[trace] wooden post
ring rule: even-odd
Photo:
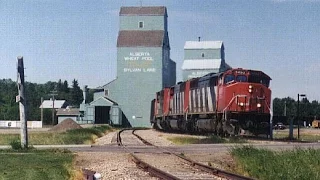
[[[20,127],[21,140],[21,144],[22,148],[28,148],[28,143],[27,126],[26,109],[26,100],[24,90],[24,70],[23,57],[19,56],[20,57],[17,57],[18,62],[17,63],[17,79],[18,93],[19,93],[17,97],[16,96],[16,101],[19,102],[20,117],[21,129]]]
[[[53,127],[55,124],[55,110],[54,105],[55,107],[54,103],[56,94],[57,95],[58,95],[56,90],[54,90],[50,92],[52,93],[50,94],[48,94],[52,96],[52,123]]]
[[[41,99],[41,122],[43,125],[43,101],[44,101],[42,96]]]

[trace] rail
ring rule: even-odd
[[[220,177],[228,179],[241,180],[252,180],[252,178],[236,174],[219,169],[196,162],[184,156],[182,156],[176,153],[164,148],[154,145],[135,133],[136,130],[139,130],[134,128],[130,130],[132,130],[132,134],[136,136],[139,139],[145,144],[149,146],[151,146],[162,149],[163,150],[170,154],[174,155],[184,160],[190,164],[188,165],[190,165],[196,168]],[[163,179],[181,179],[154,167],[143,161],[137,157],[132,153],[129,154],[132,156],[133,160],[137,165],[138,166],[147,171],[152,175]],[[117,137],[117,141],[121,141],[121,138],[120,133],[124,130],[120,130],[122,131],[119,131]],[[122,143],[117,143],[120,144],[122,147]]]
[[[129,153],[132,158],[132,159],[136,164],[139,167],[148,172],[149,172],[150,175],[163,179],[170,180],[180,180],[180,178],[174,176],[155,167],[154,167],[147,163],[141,160],[141,159],[134,155],[135,154],[131,152],[124,146],[123,146],[121,138],[121,133],[126,130],[133,130],[133,133],[135,136],[134,131],[140,129],[141,131],[141,128],[136,129],[132,128],[134,129],[124,129],[120,130],[117,134],[117,144],[125,149]],[[151,145],[151,143],[149,143],[145,140],[142,140],[143,143],[146,143]],[[140,137],[139,140],[144,139]]]

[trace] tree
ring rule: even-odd
[[[74,80],[72,88],[72,94],[66,80],[62,84],[62,79],[57,82],[52,82],[50,81],[44,84],[38,84],[29,82],[25,82],[25,90],[26,96],[27,110],[28,120],[40,120],[40,112],[41,96],[45,99],[51,98],[50,94],[52,90],[58,90],[58,97],[66,100],[74,105],[78,106],[82,101],[82,92],[78,84],[78,81]],[[16,82],[9,79],[0,79],[0,120],[19,120],[19,105],[16,101],[16,95],[18,95],[17,85]],[[45,109],[44,112],[44,124],[48,123],[51,124],[51,109]]]
[[[82,91],[78,84],[78,82],[75,78],[72,82],[72,88],[70,94],[71,92],[70,99],[71,97],[70,102],[70,104],[76,107],[77,107],[82,103],[83,99]]]
[[[69,86],[67,81],[65,80],[63,84],[62,91],[62,92],[69,93]]]
[[[281,98],[275,98],[273,101],[273,115],[278,116],[283,116],[285,115],[289,117],[296,116],[296,103],[294,99],[290,97],[286,97],[286,98],[279,99]]]

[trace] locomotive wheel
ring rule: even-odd
[[[225,120],[224,118],[223,123],[223,130],[225,133],[226,134],[229,136],[234,136],[239,134],[239,128],[238,121],[234,119],[229,119]]]
[[[224,134],[222,121],[218,121],[217,125],[216,130],[218,136],[223,136],[223,134]]]
[[[156,123],[152,123],[151,125],[153,129],[160,130],[160,129]]]

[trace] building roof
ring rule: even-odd
[[[57,109],[59,108],[66,107],[67,103],[66,100],[54,100],[54,108]],[[39,108],[51,108],[53,107],[53,103],[52,99],[48,100],[44,100],[42,104],[41,104]]]
[[[61,108],[57,110],[57,116],[65,115],[70,116],[76,116],[80,115],[80,113],[79,108]]]
[[[191,60],[185,60],[183,61],[182,70],[192,70],[199,69],[220,69],[221,65],[221,59],[193,59]]]
[[[117,47],[162,47],[163,43],[164,35],[164,31],[160,30],[155,30],[151,31],[120,31],[118,37],[117,43]]]
[[[184,49],[221,49],[221,48],[223,44],[223,42],[221,41],[186,41],[185,44]]]
[[[117,103],[109,98],[101,96],[100,98],[99,96],[99,98],[95,100],[90,103],[91,106],[95,106],[97,105],[102,106],[100,105],[107,106],[118,105]]]
[[[119,15],[152,15],[165,15],[166,13],[166,7],[162,6],[156,6],[152,7],[121,7]]]

